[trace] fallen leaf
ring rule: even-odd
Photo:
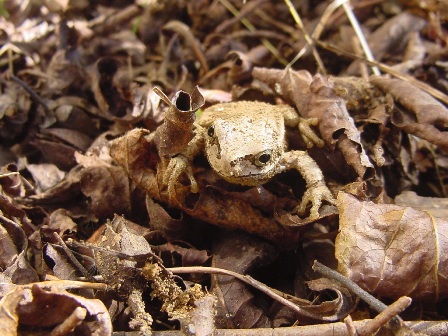
[[[54,327],[61,323],[78,307],[86,308],[88,316],[80,325],[76,327],[74,332],[78,335],[90,335],[103,336],[111,335],[112,331],[112,326],[109,314],[103,303],[97,299],[89,299],[73,294],[66,292],[62,292],[48,291],[41,288],[37,285],[33,285],[31,291],[27,290],[25,302],[21,302],[17,309],[20,323],[25,325],[37,327]]]
[[[372,76],[370,81],[384,91],[391,94],[398,104],[406,109],[394,108],[391,119],[394,124],[406,132],[427,140],[435,145],[448,146],[448,131],[445,130],[448,128],[448,110],[444,105],[427,93],[405,81],[397,79],[392,79],[376,76]]]
[[[428,213],[411,208],[390,204],[378,204],[368,201],[360,201],[348,194],[340,192],[338,196],[338,205],[340,216],[340,226],[339,233],[336,239],[336,249],[335,253],[338,260],[338,271],[366,290],[377,295],[395,298],[406,295],[418,299],[435,301],[448,296],[448,222],[444,219],[434,217]]]
[[[0,301],[0,334],[6,336],[14,336],[18,334],[19,316],[17,310],[19,304],[24,298],[25,293],[19,286],[10,291],[5,295],[4,295]]]

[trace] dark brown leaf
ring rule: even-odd
[[[108,218],[112,217],[114,213],[127,214],[131,212],[131,205],[130,192],[128,179],[122,168],[112,166],[110,167],[102,166],[84,168],[81,173],[81,190],[84,195],[91,198],[90,206],[93,214],[100,218]]]
[[[218,298],[216,322],[218,326],[225,328],[235,328],[266,327],[270,326],[270,322],[262,308],[257,306],[253,295],[244,284],[232,277],[220,275],[215,278],[213,285],[213,292]],[[244,234],[234,233],[227,233],[218,239],[214,245],[213,252],[213,266],[216,267],[234,271],[241,274],[245,274],[253,269],[271,261],[275,258],[275,251],[272,246],[260,240]]]

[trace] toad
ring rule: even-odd
[[[260,102],[242,101],[236,102],[217,104],[205,109],[197,121],[194,137],[183,152],[170,159],[167,170],[163,177],[163,183],[168,186],[168,194],[171,199],[175,193],[175,185],[180,175],[185,172],[189,178],[192,192],[199,192],[196,181],[192,173],[191,162],[199,153],[204,153],[212,169],[225,180],[231,183],[249,186],[260,186],[276,175],[287,170],[295,169],[302,175],[306,182],[307,189],[300,204],[294,211],[302,215],[311,202],[310,219],[317,219],[319,215],[319,209],[324,201],[334,204],[335,200],[325,183],[322,171],[306,151],[296,150],[288,151],[285,133],[285,126],[298,128],[303,121],[292,107],[285,105],[273,105]],[[321,139],[311,133],[311,140],[322,146]],[[316,120],[307,121],[315,125]]]

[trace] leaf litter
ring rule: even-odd
[[[31,334],[33,330],[59,335],[102,335],[137,330],[142,334],[164,334],[168,329],[195,335],[230,334],[237,329],[253,329],[256,333],[354,335],[403,333],[433,335],[447,334],[448,271],[446,258],[448,85],[447,80],[447,7],[442,1],[352,1],[350,5],[327,1],[181,1],[47,2],[43,5],[12,0],[0,3],[0,238],[0,322],[2,335]],[[196,119],[208,106],[229,101],[258,101],[295,108],[299,126],[285,129],[288,150],[307,152],[316,165],[275,175],[266,183],[253,187],[228,182],[209,166],[205,151],[192,160],[184,159],[200,129]],[[294,211],[309,192],[305,174],[321,174],[338,204],[323,201],[314,217],[308,208],[298,213]],[[315,260],[339,271],[338,275],[312,266]],[[251,146],[243,141],[237,147]]]

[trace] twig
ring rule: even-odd
[[[368,61],[374,61],[373,55],[356,18],[353,13],[351,5],[348,2],[348,0],[335,0],[327,6],[323,14],[322,14],[319,22],[311,35],[313,41],[317,41],[320,37],[326,24],[336,9],[342,6],[354,30],[363,51]],[[374,74],[381,75],[376,65],[372,65],[371,67]]]
[[[262,37],[261,41],[263,44],[282,64],[286,65],[289,63],[288,62],[271,43],[270,41]],[[235,16],[239,15],[238,14],[238,11],[229,1],[225,0],[219,0],[220,3]],[[241,22],[249,31],[254,32],[256,31],[256,29],[248,19],[242,17]]]
[[[43,106],[44,109],[47,116],[52,116],[52,113],[45,101],[36,93],[23,81],[14,75],[10,74],[7,74],[7,78],[8,78],[14,81],[24,88],[24,90],[30,95],[32,100],[39,104]]]
[[[99,34],[108,33],[118,27],[124,22],[128,22],[138,15],[142,13],[143,8],[135,5],[131,5],[123,9],[116,11],[110,15],[106,16],[101,16],[99,21],[96,19],[89,22],[88,26],[90,27],[94,33],[86,38],[93,38]],[[87,37],[84,35],[84,39]]]
[[[366,57],[367,61],[374,61],[374,57],[366,40],[359,24],[356,18],[353,13],[349,0],[347,0],[342,3],[342,6],[353,28]],[[381,75],[380,70],[375,66],[370,67],[375,75]]]
[[[411,84],[433,96],[435,98],[448,105],[448,96],[442,92],[429,85],[414,78],[408,75],[401,73],[386,65],[379,62],[374,61],[370,61],[364,58],[357,55],[340,49],[329,43],[317,40],[316,39],[315,43],[324,48],[337,54],[342,55],[348,57],[352,59],[357,59],[362,61],[370,65],[376,66],[381,70],[399,79],[410,82]]]
[[[355,283],[349,279],[345,277],[336,271],[322,264],[317,261],[315,261],[312,267],[313,270],[330,279],[336,280],[349,289],[356,295],[368,304],[375,310],[379,313],[387,309],[388,306],[367,292]],[[401,325],[403,321],[400,317],[397,316],[392,319],[395,324]]]
[[[358,332],[357,332],[355,324],[354,324],[352,319],[350,315],[348,315],[344,320],[345,326],[346,324],[348,336],[358,336]]]
[[[105,291],[109,291],[109,286],[104,283],[97,283],[80,281],[70,280],[52,280],[48,281],[36,282],[23,285],[14,285],[24,289],[31,289],[35,285],[36,285],[42,288],[53,289],[65,290],[72,289],[89,289]]]
[[[302,32],[306,42],[307,42],[308,46],[312,49],[312,53],[320,70],[322,74],[326,74],[326,71],[323,62],[318,53],[313,40],[305,29],[304,25],[300,17],[290,0],[284,0],[291,14],[297,25]],[[306,46],[294,59],[288,66],[290,66],[297,61],[306,50]]]
[[[86,278],[87,279],[91,282],[96,282],[95,278],[91,275],[75,257],[72,252],[67,246],[57,232],[54,232],[53,235],[58,241],[61,245],[60,245],[66,254],[69,259],[70,259]]]
[[[412,299],[408,297],[404,296],[399,298],[399,299],[390,305],[383,311],[380,313],[366,325],[358,329],[358,335],[372,335],[391,320],[391,319],[395,317],[402,312],[412,303]],[[398,332],[398,329],[402,327],[402,323],[401,325],[395,327],[400,327],[393,330]]]
[[[275,292],[270,288],[264,284],[249,276],[242,275],[238,273],[231,271],[223,269],[212,267],[176,267],[172,268],[167,268],[167,270],[175,274],[187,274],[191,273],[210,274],[218,274],[232,276],[245,283],[259,290],[270,297],[291,309],[299,315],[322,321],[334,321],[338,319],[335,317],[325,317],[306,310],[296,305]]]
[[[200,64],[203,71],[206,73],[210,70],[209,69],[205,56],[200,47],[199,43],[192,33],[189,26],[179,21],[172,20],[163,26],[163,29],[174,31],[180,35],[185,39],[192,49],[193,53]]]
[[[81,307],[76,307],[73,311],[61,324],[54,328],[50,334],[50,336],[61,336],[66,335],[71,332],[73,332],[76,327],[77,326],[84,321],[87,315],[87,311],[85,308]]]

